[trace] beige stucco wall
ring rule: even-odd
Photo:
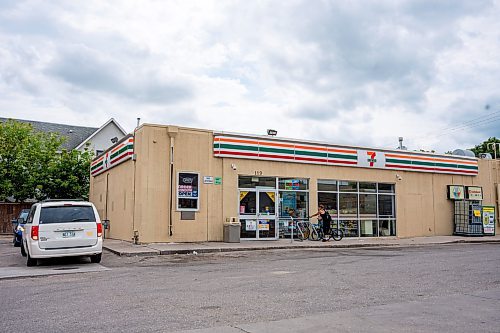
[[[132,160],[129,160],[95,177],[91,177],[90,191],[89,200],[94,203],[102,220],[107,219],[110,221],[110,229],[105,231],[107,238],[128,240],[132,240],[133,233],[134,189],[133,179],[134,165]]]
[[[126,182],[110,182],[108,197],[115,203],[113,218],[121,219],[119,231],[109,233],[113,237],[130,240],[134,230],[139,231],[139,242],[175,242],[222,241],[223,223],[227,217],[238,217],[238,175],[253,175],[306,178],[310,179],[310,212],[317,206],[317,179],[327,179],[395,183],[396,192],[397,236],[404,237],[442,235],[451,235],[453,231],[453,203],[446,198],[446,185],[477,185],[483,187],[485,205],[495,205],[497,200],[498,162],[479,160],[479,176],[458,176],[454,175],[330,166],[213,157],[213,135],[211,131],[155,125],[143,125],[136,131],[135,140],[136,162],[130,160],[92,179],[92,199],[102,211],[101,193],[105,188],[105,174],[118,178],[125,177]],[[178,172],[197,172],[200,176],[200,206],[194,220],[181,220],[181,213],[176,210],[176,181]],[[133,190],[134,162],[135,166],[135,210],[127,205],[121,216],[117,214],[122,206],[115,204],[129,193],[124,187],[130,186]],[[203,184],[203,176],[223,177],[223,185]],[[173,197],[170,197],[170,159],[171,143],[173,147]],[[174,208],[170,215],[170,204]]]

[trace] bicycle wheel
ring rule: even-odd
[[[303,239],[308,239],[310,236],[310,229],[306,226],[305,226],[302,231],[303,235]]]
[[[318,228],[317,230],[318,238],[317,240],[320,241],[325,238],[323,237],[325,236],[323,232],[322,228]]]
[[[318,229],[316,227],[312,226],[311,225],[310,239],[314,241],[319,240],[319,236]]]
[[[336,241],[340,241],[343,237],[343,231],[339,229],[332,229],[331,232],[331,237]]]
[[[303,241],[305,239],[304,230],[303,226],[301,224],[297,223],[297,225],[295,229],[296,233],[296,237],[301,241]]]

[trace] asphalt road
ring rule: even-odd
[[[0,280],[0,331],[64,332],[168,332],[209,328],[206,332],[305,332],[311,331],[376,332],[499,332],[500,323],[500,244],[455,244],[453,245],[400,248],[280,250],[210,254],[123,258],[105,252],[102,265],[111,270]],[[25,260],[5,241],[0,241],[0,267],[22,268]],[[90,265],[86,259],[42,262],[43,268],[83,266]]]

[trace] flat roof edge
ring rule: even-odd
[[[462,159],[467,160],[471,160],[475,161],[480,159],[474,157],[462,156],[458,155],[442,154],[427,152],[414,151],[408,150],[392,149],[376,147],[370,147],[354,145],[347,145],[337,144],[320,141],[297,139],[291,138],[277,137],[265,135],[255,135],[242,133],[219,131],[213,131],[213,135],[225,135],[242,137],[247,138],[256,138],[264,140],[278,141],[285,142],[296,143],[309,144],[322,145],[330,147],[353,149],[371,150],[375,150],[383,152],[412,154],[416,155],[425,156],[452,158]]]

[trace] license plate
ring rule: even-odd
[[[63,232],[62,235],[63,238],[68,238],[75,237],[76,233],[73,231],[66,231],[68,232]]]

